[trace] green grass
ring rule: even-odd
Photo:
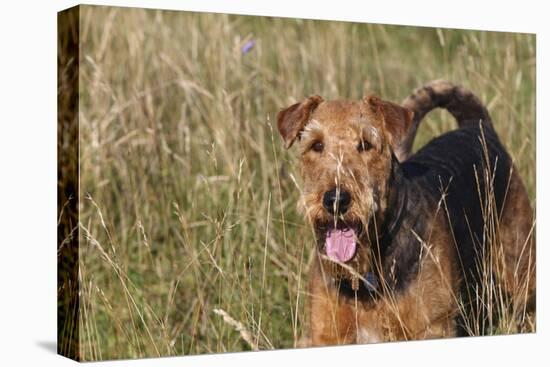
[[[80,349],[83,360],[145,357],[295,347],[304,327],[305,280],[314,237],[297,209],[299,177],[294,151],[285,152],[274,125],[278,110],[312,93],[331,98],[356,99],[371,93],[399,103],[415,88],[432,79],[443,78],[468,86],[487,104],[497,130],[517,164],[535,206],[535,39],[533,35],[257,17],[83,6],[81,16],[80,117],[81,224],[80,275],[81,296]],[[445,112],[433,112],[419,130],[415,149],[456,124]],[[248,54],[241,53],[241,46],[251,38],[257,42]],[[534,323],[516,330],[534,331]]]

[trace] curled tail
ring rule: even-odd
[[[461,127],[473,124],[477,125],[481,122],[492,127],[491,119],[487,110],[478,98],[470,91],[460,86],[455,85],[448,81],[442,80],[434,80],[417,89],[408,97],[403,101],[402,106],[407,108],[414,112],[412,126],[397,148],[396,154],[401,162],[410,156],[412,148],[418,127],[425,115],[433,109],[438,107],[443,108],[450,112],[458,122],[459,127]]]

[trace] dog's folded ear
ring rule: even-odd
[[[414,114],[413,111],[394,103],[382,100],[375,96],[370,96],[365,98],[365,102],[370,108],[375,115],[382,118],[383,126],[390,144],[394,149],[400,146],[401,143],[406,137],[412,127]]]
[[[307,98],[303,101],[292,105],[280,111],[277,116],[277,125],[279,132],[283,139],[285,148],[287,149],[291,147],[293,143],[305,126],[309,119],[311,114],[315,109],[323,100],[320,96],[316,95]]]

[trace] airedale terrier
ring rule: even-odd
[[[514,311],[534,304],[535,278],[535,253],[533,235],[533,214],[524,185],[495,131],[488,111],[470,91],[438,79],[418,89],[400,105],[371,96],[359,101],[324,101],[320,96],[312,96],[279,112],[276,124],[287,148],[298,142],[303,183],[302,203],[307,218],[315,230],[317,252],[310,269],[308,291],[309,328],[306,345],[324,345],[449,337],[460,335],[482,334],[488,317],[487,294],[497,289],[512,295]],[[438,106],[447,109],[458,121],[458,129],[437,137],[411,156],[411,149],[419,122],[428,112]],[[481,324],[481,328],[471,323],[472,318]]]

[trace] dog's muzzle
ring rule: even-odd
[[[349,192],[342,189],[338,190],[333,188],[332,190],[325,192],[323,196],[323,206],[330,214],[335,216],[345,214],[349,207],[351,203],[351,196]]]

